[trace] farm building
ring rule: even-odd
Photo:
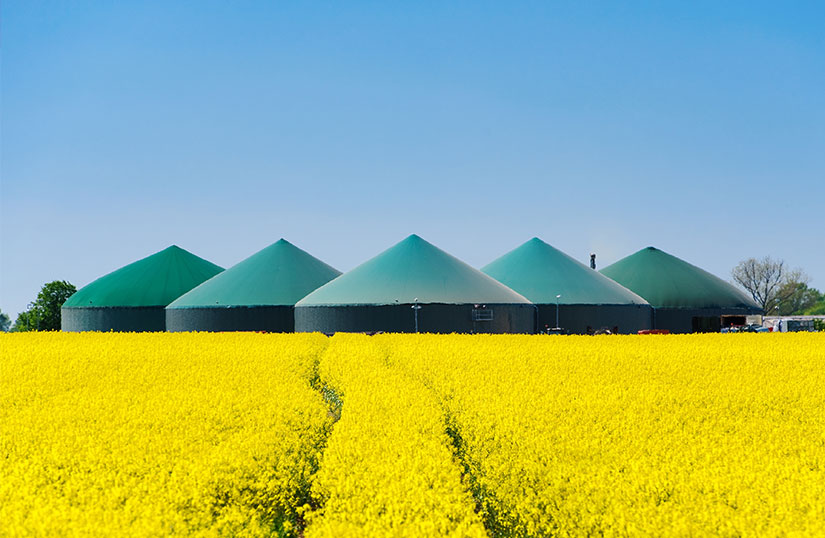
[[[718,332],[722,327],[730,325],[745,325],[745,316],[762,313],[760,307],[743,292],[726,282],[702,269],[653,247],[647,247],[601,270],[603,274],[646,299],[654,308],[653,327],[677,333],[704,332]]]
[[[166,309],[166,325],[168,331],[247,331],[292,332],[294,328],[294,304],[314,290],[340,275],[340,272],[285,240],[281,239],[276,242],[198,286],[174,301]]]
[[[482,268],[481,271],[496,279],[536,304],[538,311],[538,326],[540,331],[557,326],[564,328],[567,332],[583,334],[606,328],[613,332],[630,333],[651,328],[652,318],[652,308],[643,298],[539,239],[533,238]]]
[[[311,293],[295,305],[295,331],[346,332],[359,332],[506,333],[533,333],[535,328],[535,307],[527,299],[493,279],[415,235],[411,235],[387,250]]]
[[[80,289],[65,302],[61,310],[61,327],[63,331],[165,331],[165,307],[178,297],[222,271],[222,268],[173,245],[152,255],[123,267],[96,280]]]

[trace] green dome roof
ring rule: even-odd
[[[340,272],[283,239],[276,242],[191,290],[174,301],[167,308],[171,309],[240,306],[292,306],[307,294],[340,275]]]
[[[697,308],[721,308],[728,307],[760,310],[759,306],[737,288],[704,270],[653,247],[647,247],[602,269],[603,274],[643,297],[654,307]]]
[[[173,245],[155,254],[125,266],[96,280],[80,289],[64,303],[63,308],[104,307],[164,307],[181,295],[220,272],[222,268]]]
[[[375,305],[407,304],[417,301],[421,303],[458,304],[480,303],[501,304],[530,304],[527,299],[495,280],[415,235],[411,235],[382,253],[316,290],[298,302],[296,306]]]
[[[547,304],[556,303],[556,295],[560,294],[559,303],[568,305],[579,304],[599,305],[604,304],[648,304],[643,298],[546,243],[538,238],[533,238],[482,268],[481,271],[494,278],[537,304]]]

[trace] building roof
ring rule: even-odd
[[[167,309],[239,306],[291,306],[314,290],[340,275],[342,273],[285,240],[280,240],[256,253],[193,289],[172,302]]]
[[[537,238],[533,238],[515,249],[503,255],[480,270],[537,304],[547,304],[556,303],[556,295],[561,295],[557,303],[566,305],[581,304],[595,305],[604,304],[649,304],[644,299],[631,291],[541,240]]]
[[[647,247],[602,269],[603,274],[640,295],[656,308],[668,307],[683,308],[720,308],[729,307],[761,310],[757,304],[743,292],[723,280],[700,268],[653,247]]]
[[[104,307],[164,307],[175,299],[224,269],[177,246],[173,245],[159,252],[123,267],[97,279],[79,290],[64,303],[63,308]]]
[[[413,234],[382,253],[316,290],[298,302],[296,306],[341,305],[382,305],[420,303],[457,304],[481,303],[500,304],[530,304],[527,299],[490,277]]]

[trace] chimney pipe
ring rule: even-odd
[[[590,265],[591,269],[595,270],[596,268],[596,255],[595,253],[591,253],[590,258]]]

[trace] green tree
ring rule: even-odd
[[[803,314],[816,305],[825,298],[817,289],[808,287],[805,283],[792,281],[783,285],[777,295],[778,299],[778,305],[777,313],[780,315],[786,315]]]
[[[23,332],[37,330],[36,322],[33,322],[33,316],[31,311],[27,310],[19,314],[12,327],[10,332]]]
[[[822,294],[820,301],[804,311],[804,314],[809,315],[825,315],[825,294]]]
[[[8,315],[0,310],[0,332],[8,332],[10,328],[11,321]]]
[[[53,281],[44,285],[38,294],[37,299],[29,305],[27,310],[19,315],[12,330],[17,332],[37,330],[61,330],[61,308],[63,304],[76,290],[75,286],[66,281]]]

